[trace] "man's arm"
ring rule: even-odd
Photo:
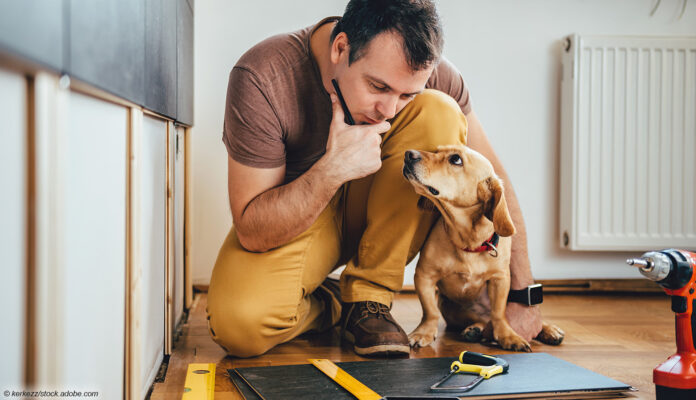
[[[526,230],[521,210],[510,180],[501,162],[495,153],[480,122],[472,110],[466,115],[468,122],[468,132],[467,145],[480,153],[490,160],[497,175],[503,179],[505,188],[505,196],[512,219],[516,229],[516,234],[512,237],[511,260],[510,264],[511,276],[511,289],[516,290],[523,289],[534,282],[531,272],[527,246]],[[534,338],[541,331],[542,325],[541,317],[538,307],[530,307],[517,303],[510,303],[506,307],[506,317],[515,331],[528,341]]]
[[[231,210],[238,238],[242,246],[249,251],[263,252],[287,243],[311,226],[343,183],[374,173],[381,167],[380,153],[381,133],[389,130],[389,123],[385,122],[374,125],[350,126],[345,124],[342,109],[332,93],[333,116],[325,154],[306,172],[290,183],[281,186],[285,173],[285,167],[265,169],[246,166],[228,157],[228,191]]]
[[[249,251],[262,252],[286,243],[309,227],[327,205],[341,183],[328,179],[320,168],[313,168],[290,183],[281,186],[285,173],[285,167],[267,169],[245,166],[228,156],[228,187],[230,206],[238,238],[242,246]]]

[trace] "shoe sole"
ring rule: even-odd
[[[354,335],[350,332],[346,331],[344,333],[344,338],[349,342],[354,344],[353,349],[358,355],[367,356],[380,356],[393,357],[406,355],[410,354],[410,345],[388,344],[384,344],[367,347],[358,347],[355,343]]]

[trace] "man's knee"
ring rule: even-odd
[[[452,113],[456,114],[461,113],[461,109],[455,100],[447,94],[438,90],[432,89],[425,89],[424,91],[416,96],[409,105],[410,106],[423,110],[427,110],[429,114],[436,116],[446,115]]]
[[[271,329],[270,322],[274,318],[271,307],[264,307],[262,302],[240,300],[220,314],[208,314],[208,327],[213,340],[217,343],[230,355],[238,357],[251,357],[263,354],[276,345],[273,338],[263,333]]]
[[[456,101],[450,96],[442,92],[431,89],[426,89],[412,100],[402,112],[404,113],[399,122],[401,132],[395,136],[402,136],[402,140],[423,150],[434,151],[438,146],[451,144],[466,143],[468,123],[465,117]]]

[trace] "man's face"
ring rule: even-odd
[[[419,71],[413,71],[406,60],[399,35],[391,32],[383,32],[374,38],[367,46],[362,57],[348,66],[348,46],[342,47],[334,42],[332,49],[332,61],[336,64],[335,75],[349,110],[357,124],[374,124],[392,118],[408,104],[416,95],[422,91],[433,70],[432,66]],[[347,40],[344,33],[337,35],[336,40]]]

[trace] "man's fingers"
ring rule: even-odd
[[[382,133],[386,132],[391,128],[391,124],[387,121],[383,121],[379,123],[372,126],[377,133]]]
[[[332,109],[333,113],[332,120],[332,125],[339,123],[345,125],[344,117],[344,113],[340,103],[335,93],[331,93],[330,96],[332,103]]]
[[[359,128],[364,130],[366,132],[378,134],[381,134],[388,131],[391,127],[390,123],[386,121],[382,121],[382,122],[374,124],[368,124],[358,125]]]

